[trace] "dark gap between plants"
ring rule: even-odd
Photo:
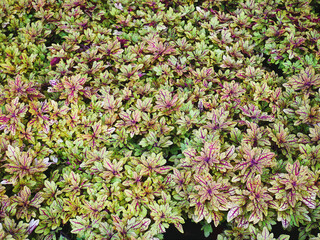
[[[298,240],[299,238],[299,231],[297,227],[292,228],[291,231],[290,231],[283,229],[282,224],[281,222],[277,222],[277,224],[272,227],[272,233],[274,233],[274,238],[278,238],[280,235],[285,234],[286,234],[290,236],[290,240]]]
[[[318,14],[320,13],[320,1],[318,0],[312,0],[310,4],[311,8],[312,6],[314,11],[317,15]]]
[[[279,75],[279,76],[284,77],[284,74],[282,70],[281,70],[277,64],[271,63],[268,62],[268,59],[270,59],[270,56],[267,55],[262,63],[263,66],[269,71],[271,70],[272,72],[272,70]]]
[[[218,234],[222,233],[225,229],[227,224],[223,223],[217,227],[216,227],[212,224],[211,224],[213,231],[207,238],[204,235],[204,233],[202,229],[201,231],[202,225],[199,223],[195,223],[188,219],[183,225],[184,233],[184,234],[180,233],[174,226],[175,225],[170,225],[170,226],[164,234],[164,240],[196,240],[194,239],[201,240],[216,240],[218,235]]]

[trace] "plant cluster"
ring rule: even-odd
[[[79,239],[159,239],[170,225],[174,225],[181,233],[186,219],[217,226],[224,222],[228,227],[218,239],[289,239],[288,235],[274,236],[271,228],[280,221],[284,229],[300,228],[299,239],[316,239],[320,228],[320,73],[320,17],[315,11],[318,1],[302,0],[173,0],[116,0],[110,1],[88,0],[1,0],[0,5],[0,162],[0,239],[54,239],[66,227]]]

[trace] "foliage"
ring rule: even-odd
[[[78,239],[150,239],[161,238],[169,226],[173,225],[183,234],[183,223],[188,219],[202,223],[206,237],[213,231],[211,225],[226,224],[227,228],[217,239],[276,239],[272,229],[279,221],[286,230],[299,228],[299,239],[316,239],[315,232],[319,232],[320,208],[320,107],[320,18],[315,1],[297,0],[281,1],[245,0],[225,1],[173,0],[102,1],[96,0],[3,0],[0,4],[0,174],[0,239],[53,239],[69,226],[69,234]],[[281,235],[277,239],[290,239],[288,235]]]

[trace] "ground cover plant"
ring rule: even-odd
[[[299,230],[299,239],[318,239],[320,230],[320,184],[319,180],[320,166],[320,32],[319,1],[295,0],[194,0],[116,0],[112,1],[88,0],[1,0],[0,8],[0,239],[162,239],[167,228],[173,226],[183,233],[183,224],[188,220],[203,224],[204,234],[209,235],[212,223],[216,226],[225,224],[224,232],[218,236],[218,240],[235,239],[289,239],[290,235],[275,236],[272,228],[279,223],[287,233],[294,228]]]

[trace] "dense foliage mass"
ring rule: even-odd
[[[288,235],[274,236],[271,228],[280,222],[285,230],[299,227],[299,239],[314,239],[318,238],[320,215],[320,74],[320,17],[316,11],[320,5],[319,1],[297,0],[188,0],[109,0],[1,0],[0,5],[0,175],[0,239],[55,239],[63,227],[69,227],[72,234],[79,239],[159,239],[169,226],[174,225],[181,233],[186,219],[202,223],[227,224],[227,228],[218,239],[289,239]]]

